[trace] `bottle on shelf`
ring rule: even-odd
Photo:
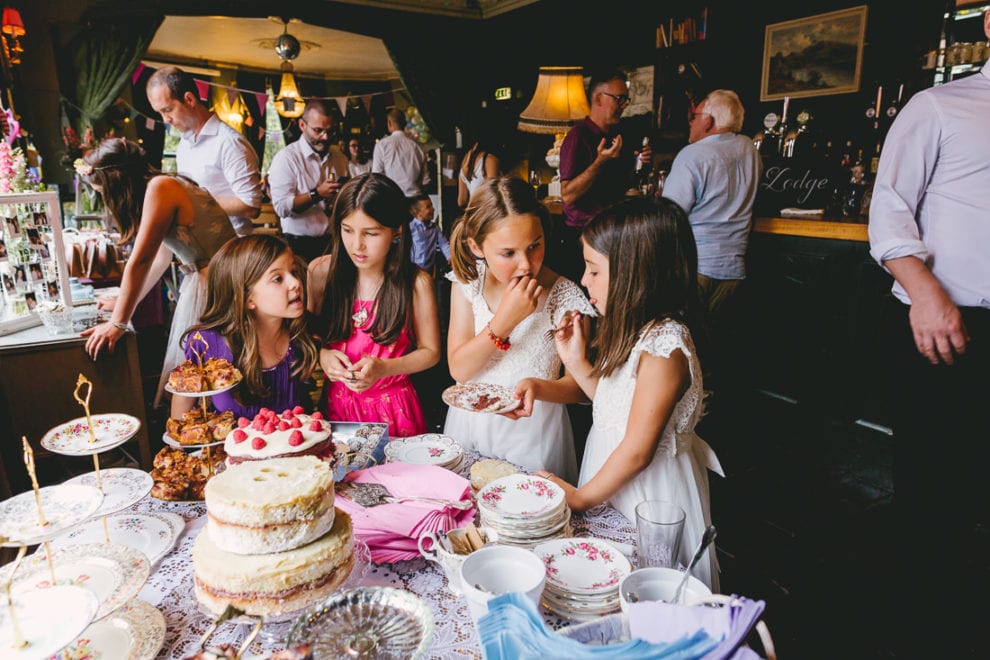
[[[871,182],[875,179],[878,168],[882,146],[882,139],[878,134],[873,152],[870,157],[868,172],[868,177]]]
[[[858,219],[861,213],[862,201],[867,186],[865,176],[865,165],[863,159],[863,149],[858,149],[856,158],[849,170],[850,175],[849,184],[846,190],[845,198],[843,206],[843,215],[848,218],[853,219]]]
[[[899,83],[897,94],[891,94],[884,108],[883,115],[880,119],[883,123],[885,130],[889,130],[889,128],[895,119],[901,106],[904,88],[904,83]]]
[[[806,109],[796,115],[797,129],[790,131],[785,140],[785,157],[792,158],[797,157],[801,158],[806,157],[812,152],[811,138],[809,136],[809,125],[812,119],[811,115]]]
[[[645,196],[651,195],[653,190],[652,173],[652,168],[643,166],[645,165],[637,152],[634,166],[633,183],[633,187]],[[650,145],[650,141],[649,136],[644,136],[641,145],[644,148]]]

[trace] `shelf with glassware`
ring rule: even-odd
[[[932,71],[932,84],[938,85],[979,72],[990,57],[990,43],[984,30],[982,19],[986,11],[990,9],[990,3],[983,2],[957,7],[945,13],[938,48],[928,52],[922,61],[922,69]]]
[[[0,336],[41,324],[43,314],[47,315],[53,310],[71,310],[72,302],[69,277],[63,245],[61,209],[57,191],[0,194],[0,215],[2,219],[0,230],[0,278],[3,282],[0,297]]]

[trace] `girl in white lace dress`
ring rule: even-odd
[[[593,316],[594,310],[576,284],[543,267],[545,245],[544,224],[546,212],[529,185],[519,179],[503,178],[486,181],[472,196],[468,207],[451,234],[452,294],[447,356],[452,377],[459,383],[476,382],[491,383],[515,389],[526,378],[555,379],[560,375],[561,362],[549,332],[572,310]],[[564,404],[524,398],[520,411],[502,415],[449,409],[444,432],[466,447],[530,468],[548,467],[572,479],[578,475],[571,425]]]
[[[537,397],[565,398],[567,388],[578,387],[593,400],[593,425],[588,438],[577,488],[547,471],[538,471],[566,489],[568,506],[579,512],[607,501],[634,523],[636,505],[643,500],[660,499],[675,502],[688,513],[678,560],[687,565],[707,525],[711,523],[707,469],[723,474],[711,448],[694,431],[703,409],[701,370],[689,327],[696,309],[696,246],[687,218],[677,205],[664,199],[659,204],[638,199],[620,203],[597,216],[581,233],[586,269],[582,282],[603,319],[592,345],[596,357],[587,359],[586,327],[575,314],[560,323],[555,342],[569,375],[555,383],[535,383],[532,388]],[[709,561],[699,563],[695,575],[717,592],[717,566],[714,549],[708,549]]]

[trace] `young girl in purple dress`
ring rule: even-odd
[[[433,278],[411,262],[407,201],[396,184],[382,174],[365,174],[351,180],[339,191],[334,208],[334,237],[331,254],[310,263],[311,311],[318,315],[318,334],[325,339],[319,360],[328,378],[327,413],[334,421],[387,422],[392,438],[425,433],[426,427],[419,399],[408,375],[429,369],[439,361],[440,332]]]
[[[313,406],[307,403],[302,383],[308,379],[318,362],[318,350],[306,327],[304,270],[291,250],[280,238],[256,234],[231,240],[224,244],[210,262],[207,286],[208,291],[206,307],[199,324],[188,329],[183,341],[187,358],[197,362],[197,352],[202,353],[202,359],[221,358],[228,360],[242,372],[243,379],[237,388],[212,396],[213,406],[220,412],[231,410],[238,417],[252,418],[264,407],[279,412],[301,405],[308,410]],[[171,416],[177,419],[196,402],[194,398],[173,396]],[[208,348],[196,337],[196,332],[204,339]]]

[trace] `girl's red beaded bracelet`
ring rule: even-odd
[[[509,338],[502,338],[495,334],[489,322],[487,328],[488,335],[491,340],[497,349],[501,351],[505,351],[509,349],[511,345]]]

